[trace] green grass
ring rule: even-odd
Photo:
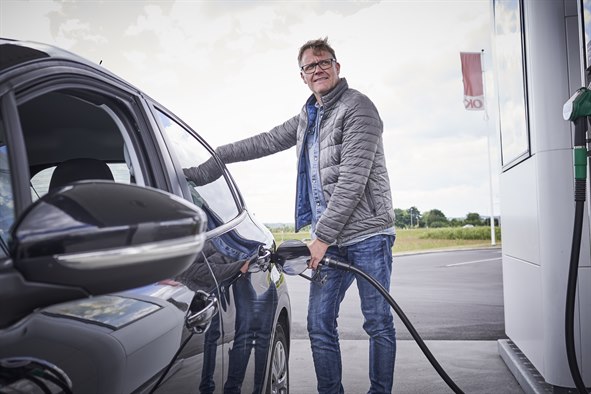
[[[293,232],[278,232],[272,231],[273,234],[278,245],[279,244],[286,240],[302,240],[309,239],[310,235],[309,231],[301,231],[297,233]]]
[[[397,238],[392,252],[396,253],[412,252],[439,249],[467,248],[480,247],[491,247],[490,232],[490,227],[475,227],[473,228],[447,228],[425,229],[421,228],[417,229],[397,229]],[[496,245],[500,247],[500,230],[497,226],[496,231]]]
[[[399,253],[414,252],[441,249],[470,248],[477,247],[491,247],[490,232],[490,227],[484,225],[483,227],[463,228],[443,228],[427,229],[423,228],[411,229],[397,229],[397,235],[393,253]],[[302,231],[298,233],[290,232],[280,232],[272,232],[278,245],[285,240],[294,239],[302,240],[307,239],[311,236],[308,231]],[[501,246],[500,235],[500,229],[496,226],[496,245]]]

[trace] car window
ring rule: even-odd
[[[8,159],[8,154],[4,130],[0,120],[0,241],[5,246],[0,249],[0,256],[6,256],[6,246],[8,239],[9,230],[14,220],[14,211],[13,196],[11,182],[11,174]]]
[[[32,197],[34,201],[48,192],[50,180],[57,166],[52,166],[41,171],[34,175],[30,180]],[[110,170],[115,181],[121,183],[130,183],[131,179],[130,171],[128,165],[125,163],[106,163]]]
[[[133,169],[139,167],[130,138],[131,133],[125,125],[130,123],[126,112],[115,98],[105,94],[83,90],[68,89],[54,91],[38,96],[19,105],[18,110],[29,163],[31,195],[33,201],[53,190],[72,182],[89,179],[112,180],[119,182],[144,184],[140,171]]]
[[[233,195],[231,187],[223,176],[223,169],[214,159],[209,150],[187,130],[174,120],[158,110],[157,115],[164,130],[169,147],[179,166],[184,169],[205,169],[206,175],[199,179],[185,178],[189,186],[193,203],[201,207],[208,216],[208,228],[212,229],[235,218],[240,212]]]

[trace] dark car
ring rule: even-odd
[[[36,43],[0,39],[0,393],[42,392],[107,393],[141,393],[288,392],[288,363],[290,328],[290,302],[282,271],[273,261],[275,244],[271,233],[248,212],[238,189],[226,168],[201,136],[149,96],[104,69],[61,49]],[[203,181],[185,178],[184,169],[205,164],[217,174]]]

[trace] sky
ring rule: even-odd
[[[214,147],[267,131],[298,113],[311,92],[300,78],[297,57],[299,47],[308,40],[327,37],[341,66],[340,76],[347,79],[349,86],[367,95],[375,104],[384,123],[383,140],[395,208],[407,209],[415,205],[422,213],[437,208],[449,218],[462,218],[472,211],[487,217],[491,215],[491,183],[493,213],[499,216],[498,177],[500,170],[498,126],[496,122],[491,41],[490,0],[290,1],[196,1],[192,0],[162,1],[111,0],[95,1],[0,0],[0,36],[52,44],[71,51],[103,66],[139,88],[188,123]],[[294,222],[296,153],[294,149],[253,161],[228,165],[250,209],[262,222]],[[460,52],[478,52],[483,51],[488,112],[464,110]]]

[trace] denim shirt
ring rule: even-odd
[[[326,203],[323,194],[319,168],[319,127],[324,111],[323,107],[319,106],[317,102],[313,103],[310,100],[307,104],[308,110],[308,128],[306,134],[305,149],[306,151],[305,156],[307,161],[306,165],[308,188],[308,196],[310,204],[312,217],[311,220],[311,232],[312,238],[315,238],[314,232],[316,224],[326,207]]]

